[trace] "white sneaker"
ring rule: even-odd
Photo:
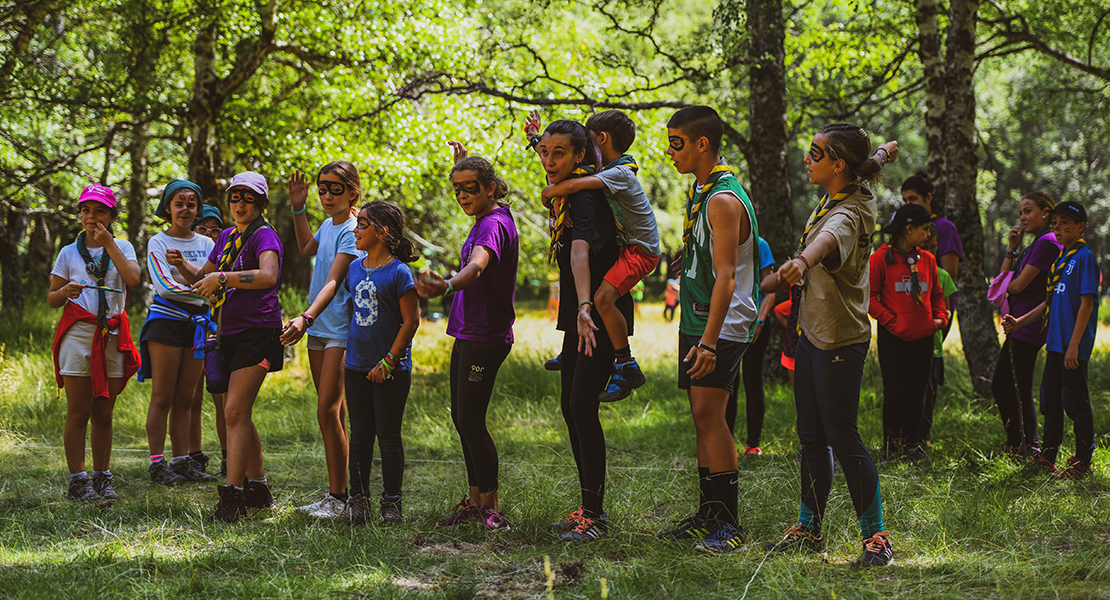
[[[298,511],[304,513],[313,518],[330,519],[337,519],[345,517],[346,504],[329,493],[323,496],[318,502],[297,508]]]

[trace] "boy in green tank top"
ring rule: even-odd
[[[750,199],[719,153],[724,123],[711,107],[695,106],[677,110],[668,123],[668,154],[679,172],[696,176],[687,196],[683,240],[681,313],[679,343],[679,388],[687,390],[697,434],[696,441],[700,498],[698,512],[661,537],[698,540],[696,549],[709,552],[727,552],[737,549],[746,537],[737,517],[738,493],[737,451],[725,417],[728,398],[736,381],[741,359],[754,334],[758,296],[758,227]]]

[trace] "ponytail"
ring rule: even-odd
[[[395,204],[378,200],[364,205],[361,210],[366,212],[366,216],[377,232],[383,239],[393,256],[405,263],[410,263],[418,259],[413,243],[403,235],[405,224],[404,214],[401,208]]]
[[[508,196],[508,185],[506,181],[497,175],[493,166],[487,159],[477,156],[468,156],[458,161],[451,170],[450,175],[453,176],[456,172],[465,171],[474,173],[481,185],[487,188],[492,188],[492,196],[499,206],[509,206],[510,202],[504,199]]]

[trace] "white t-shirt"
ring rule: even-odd
[[[80,255],[75,242],[62,248],[58,255],[51,273],[68,281],[84,285],[97,285],[97,280],[88,273],[85,262]],[[96,315],[98,311],[98,289],[84,289],[79,297],[69,300],[76,303],[90,313]],[[108,307],[107,316],[111,317],[122,313],[125,308],[125,293],[106,292]],[[126,287],[118,272],[117,266],[114,260],[106,273],[105,282],[106,287],[124,290]],[[127,240],[116,239],[115,242],[127,260],[136,261],[134,246]],[[104,247],[88,248],[91,258],[98,262],[104,253]],[[118,330],[114,330],[110,333],[118,334]]]
[[[166,250],[172,248],[181,250],[184,259],[193,266],[203,268],[214,246],[214,242],[211,238],[193,233],[190,239],[173,237],[164,232],[159,232],[148,241],[148,259],[147,264],[154,292],[159,296],[173,301],[198,306],[205,304],[205,298],[188,291],[189,287],[177,268],[170,265],[166,259]]]

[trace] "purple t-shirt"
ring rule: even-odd
[[[222,335],[230,335],[254,328],[280,328],[282,324],[278,294],[278,284],[269,288],[259,289],[243,289],[229,288],[225,303],[221,307],[222,316],[221,331]],[[278,267],[280,272],[283,249],[282,243],[276,232],[271,227],[264,227],[255,231],[250,237],[235,260],[230,271],[246,271],[259,269],[259,257],[263,251],[273,250],[277,252],[279,261]],[[218,267],[221,253],[224,247],[235,228],[228,228],[221,232],[211,253],[207,259]]]
[[[1061,248],[1052,232],[1047,232],[1037,238],[1027,250],[1023,253],[1013,270],[1015,279],[1027,265],[1038,268],[1042,271],[1029,283],[1021,293],[1008,295],[1009,313],[1019,318],[1035,308],[1046,299],[1046,287],[1053,262],[1058,258]],[[1046,336],[1041,319],[1037,319],[1033,323],[1012,332],[1011,336],[1015,339],[1040,346],[1045,344]]]
[[[941,256],[954,252],[961,261],[964,257],[964,252],[962,240],[954,224],[944,217],[938,217],[933,220],[933,224],[936,226],[938,235],[938,247],[936,255],[939,265]]]
[[[515,314],[513,304],[518,263],[518,235],[514,220],[509,207],[498,207],[474,223],[462,247],[460,263],[464,266],[469,263],[474,245],[484,246],[491,255],[489,264],[481,276],[464,289],[455,292],[450,309],[447,334],[459,339],[483,342],[514,343],[512,326],[515,321]]]

